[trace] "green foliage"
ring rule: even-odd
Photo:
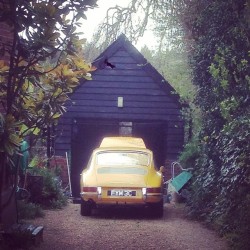
[[[141,50],[141,52],[148,61],[155,67],[174,88],[181,97],[183,101],[191,102],[194,100],[195,92],[195,88],[191,81],[191,73],[189,68],[187,55],[184,51],[174,48],[159,48],[156,50],[151,50],[145,46]]]
[[[201,151],[200,146],[198,139],[193,139],[185,145],[184,149],[179,158],[179,160],[181,164],[184,168],[191,168],[195,166],[197,161],[197,160],[200,156]]]
[[[22,200],[18,200],[20,201],[17,201],[18,214],[18,218],[22,220],[25,219],[34,219],[38,217],[43,217],[44,215],[43,209],[42,209],[40,205],[28,202]]]
[[[19,146],[21,142],[21,139],[16,132],[16,130],[18,130],[20,128],[21,124],[20,122],[16,122],[14,117],[11,115],[3,116],[1,113],[0,116],[0,152],[7,152],[8,155],[13,155],[16,150],[18,150]]]
[[[61,192],[57,197],[56,199],[52,199],[50,202],[49,207],[53,209],[60,209],[67,205],[67,199]]]
[[[9,167],[12,166],[11,161],[11,156],[19,153],[20,143],[23,138],[29,134],[33,142],[35,137],[42,137],[45,129],[56,123],[59,118],[65,110],[64,104],[69,100],[69,95],[78,84],[80,79],[84,78],[88,80],[92,78],[90,72],[94,70],[92,66],[84,60],[82,51],[84,40],[80,38],[80,34],[76,31],[81,18],[86,18],[84,13],[90,8],[96,7],[96,0],[90,0],[86,1],[80,0],[49,1],[45,0],[15,1],[1,1],[0,6],[0,22],[7,26],[6,30],[0,40],[0,53],[2,57],[0,61],[0,104],[4,111],[4,115],[1,114],[0,121],[0,194],[1,194],[3,187],[8,185],[11,186],[11,181]],[[2,212],[2,203],[0,195],[0,215]],[[55,194],[50,199],[58,199]],[[8,27],[10,32],[7,32]]]
[[[58,178],[53,171],[50,170],[44,167],[40,167],[42,168],[34,168],[33,170],[33,174],[39,175],[43,177],[43,185],[42,194],[39,200],[38,199],[38,203],[45,207],[54,208],[61,208],[67,204],[67,197],[63,194],[59,179]]]
[[[211,2],[203,0],[204,1],[193,1],[186,5],[186,12],[183,14],[189,17],[184,20],[187,34],[191,35],[191,44],[193,49],[190,54],[193,72],[193,82],[198,88],[196,102],[202,112],[202,126],[197,147],[201,148],[197,159],[195,150],[188,158],[195,157],[194,180],[192,187],[192,198],[189,205],[191,214],[215,225],[222,235],[227,235],[235,249],[247,249],[250,243],[248,235],[250,235],[249,221],[250,215],[249,209],[250,171],[249,158],[250,148],[249,144],[250,138],[250,100],[249,96],[250,90],[249,74],[250,70],[249,16],[250,8],[246,0],[234,1],[215,1]]]
[[[68,95],[78,85],[81,78],[91,79],[90,72],[95,69],[83,59],[82,52],[82,47],[84,42],[76,31],[76,27],[79,25],[78,21],[82,18],[86,18],[84,14],[88,8],[92,8],[96,6],[96,0],[86,1],[79,0],[67,1],[30,1],[2,1],[0,7],[0,21],[8,25],[13,35],[13,39],[0,41],[0,53],[4,55],[10,60],[0,60],[0,91],[1,105],[5,110],[6,116],[4,116],[5,124],[4,131],[0,133],[1,146],[5,153],[12,154],[17,150],[20,141],[26,134],[42,135],[42,130],[56,121],[65,110],[64,103],[69,99]],[[14,132],[12,128],[15,123],[21,125]],[[11,124],[7,124],[9,119],[13,120]]]

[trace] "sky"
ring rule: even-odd
[[[90,41],[93,34],[97,28],[98,26],[104,19],[106,15],[106,11],[111,7],[116,5],[123,6],[127,6],[128,4],[131,0],[98,0],[97,3],[99,7],[92,9],[90,9],[85,13],[87,17],[87,20],[84,20],[82,25],[81,32],[85,33],[84,34],[83,37]],[[146,45],[150,48],[154,46],[155,44],[155,39],[154,41],[152,32],[148,31],[147,31],[143,38],[140,38],[137,44],[133,45],[139,49],[144,45]]]

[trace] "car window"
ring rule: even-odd
[[[150,158],[148,153],[139,151],[117,151],[115,152],[107,151],[105,152],[101,152],[97,154],[97,165],[106,166],[129,166],[133,165],[144,166],[148,166],[149,164],[149,160]]]

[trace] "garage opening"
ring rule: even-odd
[[[100,145],[100,143],[104,137],[113,136],[129,136],[142,137],[147,147],[152,150],[154,154],[157,167],[159,167],[164,164],[165,156],[165,135],[166,125],[159,123],[145,123],[136,121],[136,122],[128,121],[130,122],[118,121],[77,121],[72,127],[71,162],[72,170],[71,168],[71,173],[72,193],[73,197],[79,197],[80,189],[80,174],[83,168],[85,168],[88,162],[90,156],[93,150]]]

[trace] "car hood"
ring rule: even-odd
[[[96,173],[96,177],[98,186],[107,187],[145,187],[147,184],[148,175],[148,171],[146,168],[140,167],[101,167],[97,169]]]

